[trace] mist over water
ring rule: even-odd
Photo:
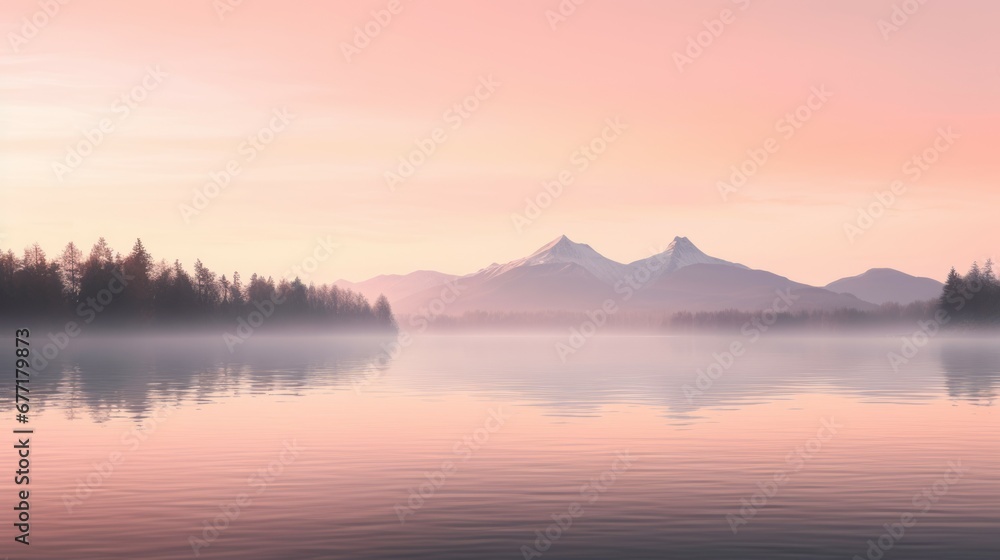
[[[764,336],[752,341],[737,333],[731,336],[597,336],[561,359],[556,347],[566,336],[422,336],[401,347],[386,346],[386,338],[258,335],[231,353],[220,337],[95,337],[76,340],[32,378],[34,528],[39,528],[35,558],[222,558],[297,559],[342,558],[687,558],[696,559],[861,558],[908,512],[916,521],[897,535],[883,538],[885,559],[996,558],[1000,495],[1000,422],[995,411],[1000,378],[1000,348],[995,339],[934,339],[894,366],[888,354],[902,352],[900,337]],[[10,385],[2,386],[2,402],[11,403]]]

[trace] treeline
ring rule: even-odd
[[[458,316],[439,315],[430,324],[434,330],[459,331],[464,329],[501,330],[552,329],[576,328],[591,322],[604,332],[665,332],[676,333],[706,331],[738,331],[748,325],[754,329],[755,325],[782,330],[799,328],[836,330],[840,329],[902,325],[909,326],[920,320],[933,318],[938,306],[935,300],[902,305],[894,303],[883,304],[873,311],[863,311],[854,309],[816,310],[777,313],[729,309],[725,310],[696,312],[682,311],[622,311],[595,319],[593,314],[563,311],[509,312],[470,311]],[[402,317],[401,322],[405,326],[414,321],[413,317]]]
[[[190,274],[179,261],[169,264],[165,261],[155,262],[139,239],[125,257],[114,252],[101,237],[86,257],[71,241],[57,259],[49,259],[38,244],[28,247],[20,259],[12,251],[0,252],[0,320],[11,321],[23,319],[46,320],[72,319],[85,324],[144,326],[187,326],[193,324],[223,324],[258,313],[269,325],[302,325],[360,329],[396,330],[395,320],[388,300],[381,295],[373,306],[361,294],[334,286],[305,285],[300,279],[276,281],[253,274],[246,283],[237,271],[230,277],[212,272],[197,259]]]
[[[728,310],[713,312],[679,312],[672,315],[665,326],[671,330],[683,331],[694,330],[740,329],[749,324],[751,328],[765,327],[783,329],[795,328],[830,329],[892,326],[902,324],[911,325],[917,321],[931,319],[937,309],[937,302],[930,300],[914,302],[906,305],[895,303],[886,303],[873,310],[862,310],[846,308],[830,310],[802,310],[786,312],[772,312]]]
[[[992,260],[988,260],[982,268],[975,262],[966,275],[959,275],[953,267],[947,277],[943,291],[938,303],[939,310],[946,315],[948,323],[960,326],[1000,326],[1000,282],[997,278]]]

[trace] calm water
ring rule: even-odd
[[[2,489],[9,518],[1,555],[43,559],[176,559],[195,557],[248,559],[391,558],[612,558],[689,559],[869,558],[904,559],[983,559],[1000,557],[1000,426],[996,398],[1000,381],[1000,345],[994,340],[962,341],[935,340],[895,372],[886,356],[900,345],[899,338],[847,339],[761,338],[730,363],[724,351],[737,337],[611,337],[595,339],[562,364],[555,350],[556,337],[422,337],[387,361],[374,341],[319,339],[255,339],[233,355],[217,340],[77,341],[32,381],[32,518],[30,555],[12,541],[14,486],[9,475]],[[10,427],[10,382],[0,389]],[[2,459],[12,471],[15,455],[10,449]],[[697,378],[709,365],[716,378]]]

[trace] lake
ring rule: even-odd
[[[377,340],[310,337],[257,337],[230,353],[219,339],[141,338],[76,340],[32,380],[31,551],[6,538],[5,555],[43,559],[307,559],[350,558],[741,559],[817,558],[982,559],[1000,557],[1000,418],[997,414],[1000,349],[996,339],[935,339],[899,364],[886,357],[902,345],[896,337],[607,336],[593,338],[563,361],[555,350],[565,336],[423,336],[387,356]],[[14,426],[10,381],[0,391],[9,426]],[[16,488],[10,475],[4,484],[5,509],[15,505]],[[3,459],[13,471],[15,453]]]

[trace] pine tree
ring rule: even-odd
[[[986,262],[983,269],[982,274],[984,282],[989,285],[996,285],[997,279],[994,270],[994,263],[991,257]]]
[[[154,299],[152,274],[153,266],[152,258],[143,245],[141,239],[137,239],[129,255],[122,260],[122,270],[128,279],[128,283],[122,296],[123,303],[118,308],[132,319],[141,318],[145,321],[152,317]]]
[[[951,313],[955,311],[956,299],[962,291],[963,285],[963,279],[957,272],[953,266],[948,275],[939,300],[939,308],[947,312]]]
[[[194,268],[195,273],[194,277],[196,289],[201,302],[208,305],[214,305],[218,300],[218,290],[216,282],[216,275],[212,272],[198,259],[195,263]]]
[[[137,239],[130,254],[125,260],[129,274],[138,275],[147,280],[153,267],[152,258],[143,245],[141,239]]]
[[[110,264],[113,260],[112,251],[108,245],[106,240],[104,237],[100,237],[97,243],[93,246],[90,254],[87,260],[92,260],[103,266]]]
[[[984,266],[983,273],[983,279],[984,287],[981,296],[981,317],[984,322],[992,324],[996,324],[1000,323],[1000,282],[997,278],[994,269],[994,263],[992,259],[988,259]]]
[[[224,274],[219,278],[220,292],[221,300],[223,304],[230,304],[230,283],[225,274]]]
[[[58,265],[56,262],[48,263],[44,250],[37,243],[25,249],[23,258],[19,268],[14,275],[14,286],[16,293],[17,304],[23,309],[37,312],[42,315],[51,315],[64,310],[63,287]]]
[[[69,297],[71,303],[75,303],[78,299],[80,291],[83,252],[72,242],[68,242],[59,260],[61,275],[65,290]]]
[[[243,288],[239,272],[234,272],[232,284],[230,290],[230,299],[234,305],[240,306],[244,304]]]

